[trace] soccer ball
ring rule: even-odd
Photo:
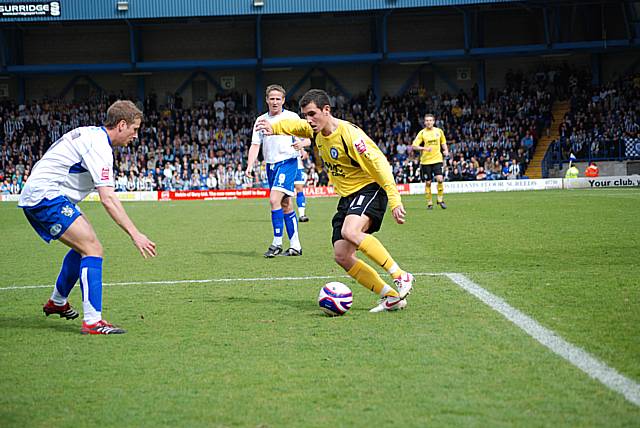
[[[340,282],[329,282],[321,289],[318,298],[318,303],[322,311],[331,316],[337,316],[345,314],[351,306],[353,301],[352,292],[348,286]]]

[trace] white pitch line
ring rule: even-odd
[[[321,279],[350,278],[348,275],[336,276],[313,276],[291,277],[273,277],[251,278],[228,278],[206,279],[175,280],[157,281],[147,281],[125,282],[105,283],[102,285],[109,286],[136,285],[162,285],[185,284],[215,283],[228,282],[247,282],[270,281],[301,281]],[[0,291],[48,288],[52,288],[54,284],[48,284],[44,285],[34,285],[16,286],[0,287]],[[446,275],[443,273],[414,273],[413,276],[441,276]]]
[[[630,402],[640,407],[640,384],[622,375],[615,370],[597,359],[582,349],[564,340],[554,332],[544,327],[533,319],[511,306],[502,299],[489,292],[463,275],[456,273],[446,273],[447,277],[456,284],[495,310],[550,350],[563,358],[584,372],[593,379],[597,380],[610,389],[621,394]]]

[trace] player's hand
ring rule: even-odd
[[[144,234],[139,233],[131,237],[136,248],[137,247],[141,254],[145,259],[149,257],[154,257],[157,255],[156,248],[156,244],[152,241],[147,238]]]
[[[297,151],[301,150],[303,148],[302,141],[297,139],[296,139],[292,145],[293,148]]]
[[[402,204],[400,204],[392,210],[392,214],[395,220],[398,224],[404,224],[405,222],[405,218],[406,212]]]
[[[269,121],[263,118],[264,119],[260,119],[256,122],[255,129],[257,132],[261,132],[265,135],[273,135],[273,130],[271,125]]]

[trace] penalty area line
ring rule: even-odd
[[[478,285],[462,274],[448,272],[445,276],[462,288],[502,315],[544,346],[611,390],[623,395],[628,401],[640,407],[640,384],[626,377],[580,348],[568,342],[551,330],[544,327],[530,317],[511,306],[503,300]]]
[[[300,281],[319,280],[350,278],[347,274],[340,276],[304,276],[296,277],[292,276],[286,277],[273,277],[251,278],[226,278],[204,279],[173,280],[157,281],[137,281],[125,282],[103,283],[104,286],[150,285],[168,285],[191,284],[221,283],[236,282],[250,282],[273,281]],[[53,287],[53,284],[48,284],[44,285],[36,285],[14,286],[0,287],[0,291],[49,288]],[[432,273],[425,272],[421,273],[414,273],[413,276],[444,276],[446,273]]]

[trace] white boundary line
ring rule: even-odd
[[[415,276],[444,276],[460,287],[474,296],[513,323],[544,346],[611,390],[623,395],[628,401],[640,407],[640,384],[622,375],[580,348],[566,341],[551,330],[544,327],[530,317],[509,305],[506,301],[494,295],[469,279],[465,275],[458,273],[414,273]],[[277,281],[291,281],[322,280],[349,277],[345,275],[337,276],[272,277],[266,278],[227,278],[192,280],[158,281],[149,281],[105,283],[106,286],[130,285],[161,285],[242,282]],[[52,284],[42,285],[0,287],[0,291],[30,289],[51,288]]]
[[[161,285],[184,284],[199,284],[214,283],[237,282],[283,281],[301,281],[321,279],[351,278],[347,275],[333,275],[331,276],[314,276],[292,277],[272,277],[250,278],[227,278],[183,280],[159,281],[114,282],[116,283],[103,283],[104,286],[141,285]],[[0,287],[0,291],[5,291],[31,289],[52,288],[54,284],[48,284],[44,285],[33,285]],[[413,276],[442,276],[447,275],[444,273],[414,273]]]
[[[502,299],[485,290],[462,274],[448,272],[445,276],[462,288],[502,315],[540,343],[584,372],[592,378],[600,382],[608,388],[623,395],[630,402],[640,407],[640,384],[622,375],[580,348],[564,340],[554,332],[544,327],[528,316],[511,306]]]

